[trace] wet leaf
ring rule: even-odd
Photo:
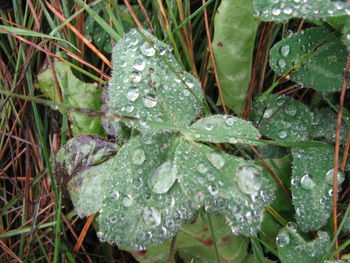
[[[208,212],[216,212],[224,214],[234,234],[243,234],[249,236],[254,236],[259,229],[265,207],[269,205],[273,199],[273,188],[270,181],[266,178],[262,168],[254,163],[210,148],[204,145],[182,141],[179,145],[176,150],[175,164],[177,169],[179,182],[186,196],[198,205],[204,205]]]
[[[270,66],[278,75],[282,75],[294,67],[296,67],[289,75],[290,79],[300,85],[322,91],[332,92],[340,90],[343,77],[344,69],[346,62],[347,49],[338,37],[327,29],[323,27],[317,27],[308,29],[303,32],[297,33],[288,38],[286,38],[274,45],[270,52]]]
[[[86,83],[75,77],[69,65],[66,64],[58,60],[55,60],[54,64],[57,80],[60,86],[63,100],[63,103],[76,107],[85,108],[92,110],[100,110],[100,109],[102,103],[100,95],[101,96],[102,89],[98,88],[97,83]],[[72,112],[71,117],[72,121],[71,125],[72,131],[74,136],[85,134],[92,134],[103,135],[104,133],[101,125],[101,121],[99,117],[91,117],[78,112]],[[50,67],[38,75],[37,86],[43,94],[54,102],[59,103],[59,96],[55,87],[54,77],[53,77]],[[59,53],[58,56],[63,56],[63,53]]]
[[[333,168],[334,164],[333,157],[334,156],[333,149],[325,148],[317,148],[312,147],[308,148],[292,148],[293,164],[291,186],[293,201],[296,211],[296,219],[301,229],[305,231],[317,230],[327,223],[327,221],[332,211],[333,185]],[[340,172],[338,174],[338,187],[344,180],[344,174]]]
[[[199,82],[190,74],[184,72],[171,53],[169,46],[158,40],[146,31],[141,31],[147,39],[147,42],[143,36],[134,29],[127,33],[123,39],[118,42],[114,48],[112,60],[113,64],[113,70],[112,77],[104,94],[104,108],[107,113],[115,113],[139,119],[142,121],[134,121],[126,119],[122,119],[126,124],[143,132],[152,132],[152,128],[141,120],[155,121],[174,124],[188,124],[194,120],[200,110],[199,100],[203,98]],[[119,50],[123,50],[122,55]],[[174,72],[178,72],[178,77]],[[151,46],[148,41],[152,42]]]
[[[192,133],[185,133],[184,135],[196,141],[201,141],[217,143],[244,143],[256,145],[259,144],[257,140],[259,139],[260,135],[258,130],[250,123],[239,118],[233,116],[227,115],[215,115],[203,118],[202,118],[193,124],[190,128],[194,128]]]
[[[267,99],[254,105],[254,114],[253,118],[256,125],[261,133],[270,138],[279,141],[291,142],[308,140],[308,136],[311,124],[312,116],[306,106],[300,102],[286,96],[270,95]]]
[[[250,77],[255,39],[258,23],[253,16],[252,0],[241,0],[237,1],[225,0],[221,3],[215,16],[214,25],[214,29],[213,50],[219,79],[225,105],[232,109],[238,114],[242,114],[245,104]]]
[[[190,222],[193,218],[198,208],[193,205],[191,201],[185,198],[179,184],[175,182],[176,178],[172,178],[168,177],[169,173],[173,168],[172,163],[174,136],[166,134],[152,136],[148,135],[135,137],[122,147],[114,159],[113,169],[109,170],[111,179],[108,183],[109,187],[105,193],[105,199],[100,213],[99,220],[100,227],[98,235],[101,241],[106,241],[120,246],[124,246],[140,250],[159,244],[174,236],[181,226]]]
[[[330,243],[330,239],[327,233],[322,231],[317,232],[318,236],[315,240],[308,242],[304,240],[302,236],[298,233],[295,225],[292,223],[281,229],[276,239],[278,250],[279,256],[282,262],[283,263],[316,263],[328,252]]]
[[[264,21],[282,21],[293,18],[302,18],[311,20],[314,19],[320,19],[330,17],[334,17],[344,15],[350,15],[350,3],[345,1],[321,0],[323,1],[315,0],[300,1],[278,0],[254,0],[254,7],[257,15]]]

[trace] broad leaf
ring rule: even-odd
[[[293,164],[291,187],[293,197],[293,201],[296,211],[296,219],[300,228],[304,231],[317,230],[326,224],[332,210],[333,186],[333,168],[334,164],[333,159],[334,154],[333,149],[325,148],[308,148],[292,148]],[[337,185],[339,186],[344,180],[344,175],[339,171]]]
[[[257,129],[250,123],[239,118],[227,115],[214,115],[208,117],[202,118],[193,124],[190,128],[194,128],[192,133],[185,133],[184,135],[193,139],[197,141],[203,141],[217,143],[237,143],[258,144],[257,140],[259,139],[260,135]]]
[[[221,1],[221,3],[215,16],[214,25],[214,29],[213,50],[221,89],[225,104],[239,115],[242,114],[245,104],[250,78],[255,39],[258,23],[253,16],[252,0],[240,0],[236,1],[228,0]]]
[[[254,6],[257,16],[260,16],[261,19],[265,21],[282,21],[293,18],[302,18],[311,20],[344,15],[350,15],[350,5],[347,1],[319,0],[296,1],[284,0],[254,0]]]
[[[345,21],[342,31],[343,37],[342,35],[342,40],[345,46],[347,46],[348,51],[350,47],[350,16],[347,16],[345,20]]]
[[[210,148],[204,145],[182,141],[176,149],[175,163],[177,170],[180,184],[186,196],[198,205],[204,205],[208,212],[216,212],[224,214],[234,234],[242,234],[250,236],[255,235],[259,229],[265,207],[269,205],[273,199],[273,189],[270,182],[263,173],[262,167],[258,166],[253,162],[248,162],[241,158],[235,157]]]
[[[295,142],[296,141],[304,141],[308,139],[309,130],[311,125],[312,116],[306,106],[298,101],[286,96],[270,95],[266,100],[256,103],[254,109],[254,122],[261,133],[270,138],[279,141]]]
[[[200,101],[202,98],[201,88],[199,83],[190,73],[184,72],[171,53],[169,46],[158,40],[153,36],[145,31],[141,31],[143,35],[134,29],[127,33],[123,39],[119,41],[114,48],[112,60],[113,64],[113,70],[112,77],[104,94],[105,111],[108,113],[124,115],[143,120],[156,121],[175,124],[189,124],[196,116],[200,110]],[[152,132],[151,128],[141,121],[141,122],[132,121],[125,118],[123,121],[128,125],[144,132]]]
[[[176,237],[176,241],[174,249],[177,253],[177,257],[181,259],[181,262],[188,263],[192,262],[211,263],[217,261],[213,238],[211,234],[210,227],[206,214],[202,213],[196,220],[196,221],[181,228]],[[248,247],[249,243],[247,238],[240,236],[236,236],[232,234],[229,227],[226,223],[224,217],[219,215],[210,215],[212,224],[215,234],[215,238],[219,255],[221,262],[244,263],[249,262],[251,263],[256,261],[249,261]],[[164,263],[168,262],[169,253],[171,242],[170,240],[159,246],[153,247],[142,253],[132,252],[133,256],[141,263]]]
[[[316,263],[328,252],[330,241],[328,234],[322,231],[317,232],[318,236],[314,241],[306,242],[300,234],[298,234],[295,224],[290,224],[285,227],[281,229],[276,239],[278,250],[279,256],[282,263]]]
[[[344,69],[346,62],[346,56],[347,52],[346,48],[339,38],[327,29],[322,27],[308,29],[303,32],[297,33],[290,37],[282,40],[273,46],[270,52],[270,66],[279,76],[284,74],[293,68],[289,75],[290,79],[300,85],[318,90],[331,92],[340,90],[343,77]]]
[[[75,107],[86,108],[92,110],[100,110],[102,102],[100,97],[101,95],[102,89],[98,88],[97,83],[86,83],[77,78],[73,73],[70,66],[61,61],[55,60],[54,64],[54,68],[64,103]],[[101,125],[101,121],[99,117],[91,117],[79,112],[72,112],[70,116],[72,121],[71,125],[72,131],[74,136],[85,134],[94,134],[103,135],[104,133]],[[43,94],[54,102],[59,103],[59,97],[55,85],[55,78],[50,68],[49,68],[38,75],[37,86]],[[63,52],[57,55],[62,56]]]
[[[189,222],[193,218],[197,208],[184,195],[176,180],[176,170],[172,161],[174,137],[167,134],[152,136],[148,135],[136,137],[123,146],[114,159],[113,169],[109,170],[111,179],[108,183],[109,189],[104,193],[105,197],[104,203],[100,213],[99,220],[100,227],[98,235],[101,241],[103,241],[140,250],[159,244],[175,235],[181,226]]]

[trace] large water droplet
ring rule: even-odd
[[[142,217],[146,224],[150,226],[151,227],[155,227],[159,225],[160,225],[161,221],[161,214],[158,209],[157,209],[153,207],[147,207],[145,208],[144,208],[142,213]]]
[[[124,195],[122,199],[122,202],[123,206],[128,207],[130,207],[133,203],[133,199],[131,195],[127,194],[128,195]]]
[[[145,67],[145,61],[140,59],[136,59],[134,62],[133,68],[139,71],[143,71]]]
[[[236,175],[236,181],[241,191],[247,194],[252,194],[256,192],[261,188],[262,184],[262,182],[261,171],[257,169],[257,167],[250,165],[246,165],[238,168],[238,171]]]
[[[281,46],[280,51],[281,55],[284,56],[288,56],[290,52],[290,48],[291,49],[289,45],[283,45],[285,46]]]
[[[210,153],[212,154],[208,154],[207,157],[208,159],[215,168],[220,169],[224,166],[225,162],[224,158],[218,153]]]
[[[141,80],[142,76],[140,72],[135,71],[131,73],[130,77],[131,81],[135,83],[139,83]]]
[[[279,8],[273,8],[272,10],[272,14],[276,16],[280,15],[281,13],[281,9]]]
[[[287,7],[283,9],[283,13],[288,15],[292,14],[293,10],[291,7]]]
[[[208,172],[208,168],[202,163],[198,163],[196,168],[198,172],[199,172],[203,174],[207,173]]]
[[[156,106],[157,105],[157,101],[154,96],[150,95],[147,95],[147,96],[143,98],[143,103],[144,107],[148,108],[152,108]]]
[[[131,101],[135,101],[139,96],[139,90],[136,88],[128,88],[127,92],[126,90],[126,95],[127,99]]]
[[[210,123],[206,123],[208,124],[205,124],[204,129],[208,131],[211,131],[214,127],[214,125]]]
[[[142,45],[141,44],[140,50],[143,55],[151,57],[152,56],[155,54],[155,49],[151,46],[150,46],[148,42],[145,41]]]
[[[283,69],[284,68],[285,68],[287,63],[286,62],[284,59],[279,59],[277,62],[278,66]]]
[[[293,105],[288,105],[285,109],[285,113],[290,116],[292,116],[292,117],[296,115],[297,111],[297,108]]]
[[[167,192],[175,182],[177,177],[177,172],[171,161],[167,161],[157,167],[153,174],[149,177],[148,184],[149,188],[154,192],[161,194]]]
[[[310,190],[314,188],[316,184],[315,183],[311,177],[307,174],[305,175],[301,178],[301,179],[300,183],[303,189],[304,188],[306,190]]]
[[[287,135],[288,135],[286,131],[282,130],[281,131],[280,130],[278,134],[279,138],[283,139],[287,137]]]
[[[278,235],[276,239],[278,246],[282,248],[287,245],[289,244],[290,240],[290,239],[289,235],[287,231],[283,230],[284,231],[281,231]]]
[[[132,163],[137,164],[135,165],[139,165],[143,164],[146,159],[145,153],[143,149],[139,148],[135,150],[132,155]]]
[[[329,185],[333,185],[333,179],[334,173],[334,169],[331,169],[327,172],[326,177],[326,181]],[[337,178],[337,184],[338,186],[344,182],[345,178],[344,174],[340,171],[338,171]]]

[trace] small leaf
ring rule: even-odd
[[[287,20],[293,18],[303,18],[308,20],[325,18],[329,17],[333,17],[350,14],[350,3],[345,1],[321,0],[323,1],[315,0],[301,1],[279,0],[254,0],[254,7],[257,15],[264,21],[282,21]]]
[[[255,235],[259,229],[265,207],[269,205],[273,199],[273,189],[270,182],[264,175],[261,167],[252,162],[217,151],[204,145],[182,141],[176,149],[175,165],[176,165],[180,184],[187,197],[192,200],[198,205],[204,205],[208,212],[217,212],[225,215],[229,223],[234,234]]]
[[[332,149],[326,148],[316,148],[312,147],[308,148],[292,148],[293,164],[291,186],[293,201],[296,211],[296,219],[300,228],[304,231],[317,230],[326,224],[332,210],[333,186],[333,169],[334,163],[333,159],[334,154]],[[344,175],[340,171],[338,174],[338,187],[344,180]]]
[[[66,64],[58,60],[55,60],[54,64],[57,80],[60,85],[63,101],[64,103],[75,107],[86,108],[92,110],[100,110],[102,102],[100,97],[102,90],[97,87],[96,83],[87,83],[82,81],[75,77],[69,65]],[[92,134],[103,135],[104,133],[101,125],[101,121],[99,117],[91,117],[79,112],[71,112],[72,124],[72,131],[74,136],[85,134]],[[59,103],[59,96],[56,90],[55,83],[55,79],[52,75],[52,71],[48,68],[43,72],[38,75],[38,79],[37,86],[43,94],[54,102]],[[62,56],[62,52],[57,55]]]
[[[270,138],[279,141],[293,142],[298,141],[303,141],[307,140],[311,124],[312,116],[306,106],[298,101],[285,96],[271,95],[265,100],[255,104],[254,114],[253,118],[256,125],[261,133]]]
[[[135,30],[131,30],[123,39],[119,41],[114,48],[113,57],[113,69],[112,78],[104,94],[105,109],[107,113],[115,113],[143,120],[154,121],[176,124],[188,124],[196,117],[200,110],[199,100],[203,97],[199,83],[191,74],[184,72],[173,56],[168,46],[147,32],[142,30],[141,33],[147,38],[147,42],[142,35]],[[121,119],[129,126],[144,132],[152,132],[151,128],[143,122],[139,122],[126,119]],[[152,42],[151,46],[148,41]],[[174,72],[178,73],[178,77]]]
[[[341,41],[334,33],[323,27],[315,27],[293,35],[293,36],[284,39],[274,45],[270,52],[270,66],[278,75],[282,75],[294,67],[296,67],[289,75],[290,79],[300,85],[322,91],[332,92],[340,90],[343,77],[344,69],[346,62],[347,49]]]
[[[215,16],[214,25],[214,29],[213,49],[217,71],[220,82],[220,86],[224,99],[225,105],[232,109],[238,114],[242,114],[245,104],[250,79],[252,60],[257,29],[259,23],[253,16],[253,11],[252,0],[241,0],[237,1],[225,0],[221,3]]]
[[[166,180],[173,158],[174,137],[167,134],[152,136],[148,135],[142,136],[138,136],[130,140],[118,153],[114,159],[113,168],[109,170],[112,179],[108,182],[109,190],[105,192],[105,198],[103,206],[100,213],[99,220],[100,227],[98,235],[101,241],[107,241],[111,243],[140,250],[159,244],[175,235],[181,226],[190,222],[193,218],[197,209],[189,199],[185,198],[179,185],[173,180]]]
[[[322,231],[317,232],[318,236],[314,241],[306,242],[297,232],[297,230],[294,224],[290,224],[285,227],[281,229],[276,239],[278,250],[279,256],[282,262],[283,263],[316,263],[328,252],[330,244],[330,240],[328,234]]]
[[[192,139],[197,141],[201,141],[217,143],[244,143],[256,145],[260,135],[257,129],[250,123],[239,118],[227,115],[214,115],[208,117],[202,118],[193,124],[190,128],[194,128],[192,133],[185,133],[184,135]]]

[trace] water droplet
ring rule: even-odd
[[[285,68],[287,63],[286,62],[284,59],[279,59],[277,62],[278,66],[283,69],[284,68]]]
[[[130,45],[134,46],[138,44],[138,39],[134,38],[136,39],[132,39],[130,42]]]
[[[134,62],[133,68],[139,71],[143,71],[145,67],[145,61],[140,59],[136,59]]]
[[[140,188],[142,186],[143,182],[142,178],[134,178],[132,182],[132,183],[136,188]]]
[[[334,169],[331,169],[327,172],[326,177],[326,181],[329,185],[333,185],[333,179],[334,173]],[[344,173],[343,173],[340,171],[338,171],[337,178],[337,184],[338,186],[344,182],[345,178]]]
[[[204,129],[208,131],[211,131],[214,127],[214,125],[210,123],[206,123],[208,124],[205,124]]]
[[[304,188],[306,190],[310,190],[314,188],[316,184],[315,183],[312,179],[308,174],[307,174],[302,177],[300,182],[303,189]]]
[[[271,117],[274,112],[274,110],[272,109],[266,109],[263,115],[263,118],[267,118],[266,119]]]
[[[287,7],[283,9],[283,13],[288,15],[292,14],[293,10],[291,7]]]
[[[126,67],[127,64],[125,60],[121,60],[119,66],[123,68]]]
[[[132,163],[137,164],[135,165],[139,165],[143,164],[146,159],[145,153],[143,149],[139,148],[135,150],[132,155]]]
[[[127,92],[126,90],[126,95],[127,99],[131,101],[135,101],[139,96],[139,90],[136,88],[128,88]]]
[[[147,207],[145,208],[144,208],[142,213],[142,217],[146,224],[150,226],[151,227],[155,227],[159,225],[160,225],[161,221],[161,214],[158,209],[157,209],[153,207]]]
[[[257,169],[257,167],[250,165],[246,165],[238,168],[238,171],[235,178],[239,188],[241,189],[241,191],[247,194],[252,194],[256,192],[261,188],[262,184],[262,182],[261,171]]]
[[[234,124],[234,119],[233,118],[229,118],[225,120],[226,125],[231,126]]]
[[[197,171],[203,174],[207,173],[208,172],[208,168],[202,163],[198,163],[197,167]]]
[[[186,89],[183,90],[183,95],[187,97],[191,95],[190,91]]]
[[[290,240],[290,239],[289,235],[287,231],[284,230],[280,232],[277,237],[276,240],[279,247],[282,248],[287,245],[289,244]]]
[[[273,8],[272,10],[272,14],[276,16],[280,15],[281,11],[281,9],[279,8]]]
[[[203,200],[204,202],[205,194],[203,192],[199,192],[195,195],[194,200],[195,202],[199,204],[202,204]]]
[[[171,187],[175,182],[177,177],[177,172],[171,161],[167,161],[157,167],[153,174],[149,177],[148,184],[149,188],[154,192],[158,193],[159,194],[166,193]]]
[[[293,105],[288,105],[285,109],[285,113],[290,116],[292,116],[292,117],[296,115],[297,111],[297,108]]]
[[[123,206],[128,207],[129,207],[133,204],[133,200],[132,196],[127,194],[128,195],[124,195],[122,199],[122,202]]]
[[[130,113],[131,112],[134,110],[134,106],[130,104],[127,104],[125,107],[125,111]]]
[[[143,55],[151,57],[152,56],[155,54],[155,49],[151,46],[150,46],[148,42],[145,41],[142,45],[141,44],[140,50]]]
[[[283,139],[287,137],[287,135],[288,135],[286,131],[282,130],[281,131],[280,130],[278,134],[279,138]]]
[[[157,105],[157,101],[154,96],[150,95],[147,95],[147,96],[143,98],[143,103],[144,107],[148,108],[152,108],[156,106]]]
[[[208,188],[208,190],[211,195],[215,195],[218,194],[218,190],[216,186],[214,185],[209,185]]]
[[[208,155],[207,156],[208,159],[215,168],[220,169],[224,166],[225,162],[224,158],[218,153],[212,153]]]
[[[112,224],[116,222],[117,218],[115,217],[111,217],[110,219],[110,223],[112,223]]]
[[[137,72],[135,71],[131,73],[130,77],[131,81],[135,83],[139,83],[141,80],[142,76],[140,72]]]
[[[229,143],[234,144],[236,144],[238,141],[236,138],[232,137],[230,138],[229,139]]]
[[[288,45],[283,45],[285,46],[281,46],[280,51],[281,55],[284,56],[288,56],[290,52],[290,46]]]

